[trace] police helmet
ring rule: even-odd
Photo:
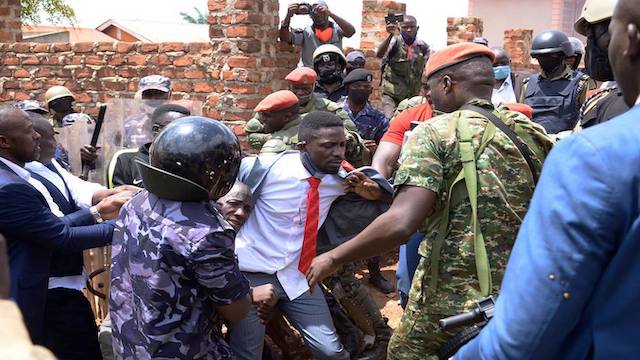
[[[232,131],[222,123],[206,117],[198,116],[189,116],[173,121],[155,139],[150,148],[149,164],[136,159],[146,189],[161,198],[178,201],[200,201],[215,200],[225,195],[232,187],[238,174],[241,158],[241,153],[239,141]]]
[[[585,47],[581,40],[577,38],[573,37],[569,37],[569,41],[571,42],[573,50],[573,52],[572,56],[578,56],[582,57],[585,53]]]
[[[617,0],[587,0],[584,5],[580,18],[575,22],[574,27],[575,30],[582,35],[587,36],[587,24],[593,24],[609,20],[612,16]]]
[[[573,47],[566,34],[560,31],[548,30],[539,34],[533,39],[531,52],[531,56],[535,58],[536,56],[556,53],[562,53],[566,56],[573,56]]]
[[[75,97],[71,91],[67,88],[63,86],[53,86],[46,91],[45,96],[45,103],[46,103],[48,107],[51,101],[65,97],[71,97],[75,101]]]
[[[317,69],[317,65],[321,63],[326,62],[335,61],[341,64],[342,68],[346,67],[346,58],[344,54],[337,46],[330,44],[325,44],[320,46],[314,51],[313,55],[313,59],[314,69],[318,70]]]

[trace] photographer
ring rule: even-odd
[[[418,28],[416,18],[410,15],[390,14],[386,19],[388,36],[378,48],[376,54],[377,58],[383,58],[382,77],[382,103],[383,111],[387,117],[391,118],[398,104],[403,100],[419,94],[421,85],[420,81],[424,67],[430,53],[429,45],[417,38]]]
[[[281,24],[279,32],[279,39],[284,42],[297,45],[302,47],[302,61],[305,67],[312,67],[313,54],[317,47],[324,44],[333,44],[342,50],[342,38],[345,37],[349,38],[355,34],[355,28],[348,22],[330,11],[324,0],[318,0],[311,3],[294,3],[289,6],[287,14]],[[308,15],[312,18],[313,23],[304,29],[299,29],[293,30],[289,28],[290,22],[293,15]],[[335,22],[328,21],[330,17]]]

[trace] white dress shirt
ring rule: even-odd
[[[492,102],[495,108],[501,104],[505,103],[516,103],[517,101],[515,93],[511,79],[511,76],[508,76],[503,83],[498,89],[494,88],[492,95]]]
[[[298,152],[284,155],[273,165],[263,181],[260,195],[247,221],[238,232],[235,245],[241,271],[275,274],[290,300],[296,299],[309,289],[305,275],[298,270],[303,241],[307,207],[307,194],[310,186],[307,180],[311,175],[303,166]],[[319,228],[324,223],[332,203],[338,196],[344,195],[342,179],[336,175],[325,175],[319,187]]]
[[[61,193],[69,200],[69,194],[77,206],[83,208],[89,208],[92,204],[92,198],[95,191],[107,189],[102,185],[85,181],[71,174],[61,167],[54,159],[52,162],[59,174],[53,171],[40,162],[34,161],[26,164],[25,168],[41,176],[49,181],[56,186]],[[59,277],[49,277],[48,289],[59,288],[65,288],[78,290],[82,291],[87,276],[83,273],[83,275]],[[47,200],[52,211],[56,216],[60,217],[64,216],[44,185],[32,177],[32,179],[41,186],[34,186]],[[67,192],[67,186],[70,194]],[[54,207],[57,211],[53,211]]]

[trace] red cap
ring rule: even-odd
[[[533,115],[533,110],[531,106],[525,104],[517,103],[505,103],[507,104],[503,104],[510,110],[513,111],[518,112],[526,116],[530,119],[532,119]]]
[[[307,85],[315,83],[317,76],[316,72],[312,69],[307,67],[299,67],[294,70],[288,74],[284,79],[295,84],[302,84]]]
[[[285,109],[290,107],[298,103],[298,99],[296,95],[292,92],[288,90],[281,90],[271,94],[266,97],[258,104],[254,110],[256,112],[275,111]]]
[[[427,62],[425,70],[425,75],[427,78],[434,74],[435,72],[460,63],[472,58],[480,56],[485,56],[489,58],[493,64],[495,58],[495,54],[491,49],[483,45],[465,42],[448,46],[436,52],[430,56]]]

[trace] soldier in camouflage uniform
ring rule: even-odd
[[[492,66],[494,53],[482,45],[464,43],[446,47],[432,56],[427,65],[427,74],[434,107],[447,113],[422,124],[413,130],[404,148],[395,182],[397,193],[391,208],[354,239],[315,259],[307,275],[311,285],[344,263],[386,251],[402,243],[420,227],[428,235],[419,248],[422,257],[414,277],[407,308],[389,344],[388,359],[422,359],[435,357],[440,347],[451,335],[438,330],[438,320],[470,309],[474,301],[490,293],[497,294],[512,245],[534,189],[535,182],[552,142],[541,127],[519,113],[509,111],[504,108],[494,109],[490,101],[494,82]],[[516,134],[527,154],[521,153],[513,140],[486,117],[492,114],[505,124]],[[468,178],[461,159],[463,153],[475,167]],[[466,188],[467,183],[478,188],[472,195]],[[464,142],[459,139],[469,137]]]
[[[259,315],[274,306],[276,299],[272,286],[250,288],[248,282],[239,270],[234,253],[234,232],[210,200],[215,200],[227,193],[234,183],[240,165],[240,145],[234,134],[221,123],[202,117],[186,117],[172,123],[154,140],[150,156],[150,163],[139,162],[146,189],[138,193],[122,210],[114,233],[110,299],[110,313],[113,326],[113,344],[116,359],[170,358],[175,359],[234,359],[233,354],[219,332],[217,325],[219,315],[232,322],[242,319],[247,313],[252,302],[257,305]]]

